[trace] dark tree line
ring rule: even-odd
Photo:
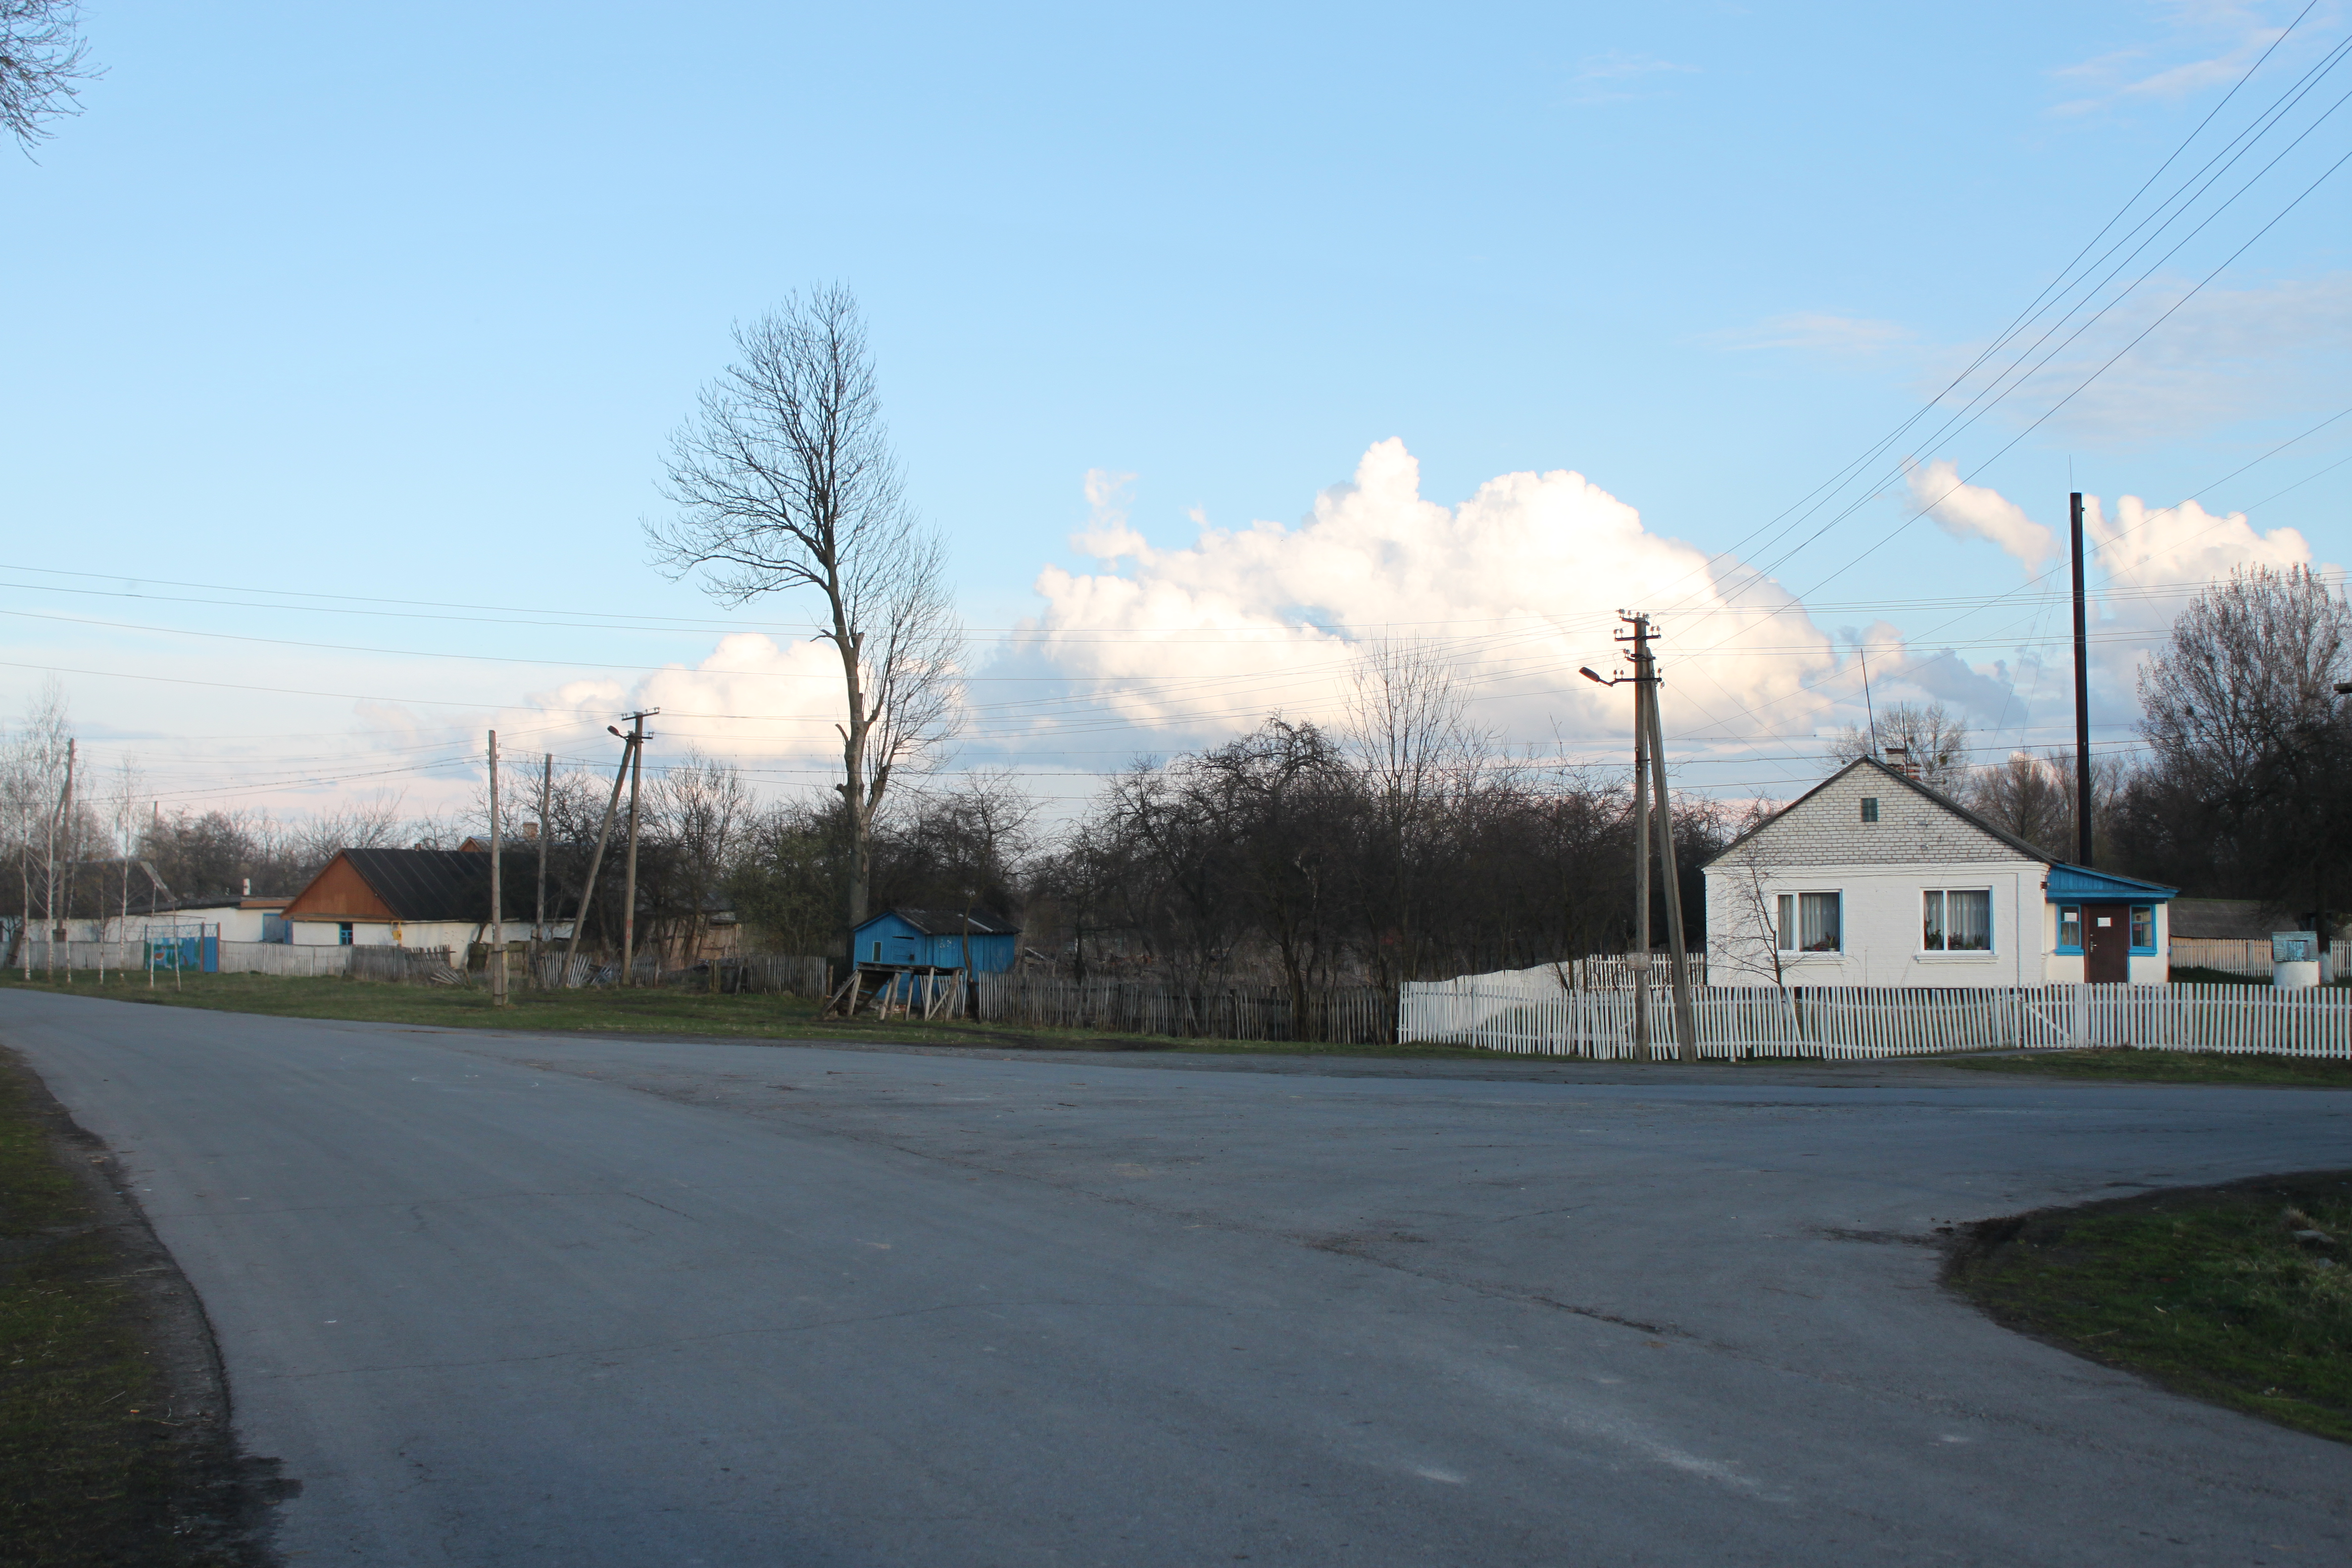
[[[2176,621],[2168,647],[2143,673],[2140,690],[2147,760],[2123,780],[2100,815],[2116,847],[2117,868],[2207,895],[2259,899],[2285,914],[2343,910],[2352,891],[2352,715],[2334,688],[2352,676],[2352,606],[2308,569],[2242,569],[2202,594]]]

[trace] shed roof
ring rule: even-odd
[[[930,936],[962,935],[967,929],[964,913],[960,910],[940,911],[895,907],[872,915],[856,928],[859,932],[882,921],[895,917],[914,929],[919,934]],[[974,935],[1018,935],[1022,928],[1010,921],[985,910],[974,910],[970,916],[969,931]]]

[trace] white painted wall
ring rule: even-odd
[[[243,910],[231,905],[146,914],[134,910],[129,917],[112,916],[102,922],[102,935],[96,939],[110,942],[143,942],[145,930],[152,925],[159,930],[175,925],[217,927],[220,940],[234,942],[261,942],[265,917],[278,910]],[[76,922],[98,926],[101,922]]]
[[[1781,893],[1838,891],[1843,898],[1843,951],[1836,953],[1780,953],[1781,979],[1790,984],[1859,984],[1941,987],[2042,984],[2053,924],[2044,903],[2040,864],[2009,858],[1999,861],[1952,862],[1937,865],[1832,864],[1765,869],[1761,879],[1769,910]],[[1764,951],[1752,914],[1749,873],[1744,865],[1717,863],[1706,868],[1708,980],[1715,984],[1774,984],[1770,955]],[[1992,892],[1993,951],[1984,953],[1923,952],[1923,893],[1929,889],[1987,889]]]
[[[408,922],[353,920],[352,945],[432,948],[449,947],[461,952],[471,942],[487,939],[487,925],[472,921],[414,921]],[[341,939],[337,921],[298,919],[290,922],[293,942],[298,945],[339,945]]]

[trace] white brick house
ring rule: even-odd
[[[1716,984],[2012,985],[2090,980],[2162,984],[2169,973],[2167,907],[2176,889],[2062,863],[1885,763],[1864,759],[1849,765],[1729,846],[1705,865],[1708,977]]]

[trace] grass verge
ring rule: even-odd
[[[681,1036],[1098,1051],[1181,1051],[1238,1055],[1324,1055],[1496,1061],[1516,1059],[1496,1052],[1449,1046],[1238,1041],[1026,1027],[951,1020],[817,1019],[818,1002],[778,994],[722,995],[666,988],[513,991],[506,1009],[494,1008],[483,989],[250,974],[184,975],[177,989],[165,978],[151,990],[141,973],[99,984],[88,971],[70,984],[0,972],[0,985],[129,1002],[278,1016],[464,1028],[501,1028],[537,1032]]]
[[[2173,1390],[2342,1441],[2352,1441],[2352,1170],[2258,1178],[2223,1186],[2168,1191],[2074,1208],[2041,1211],[1979,1225],[1954,1255],[1946,1279],[2000,1321],[2095,1360],[2147,1375]],[[2329,1240],[2297,1239],[2297,1231],[2323,1233]]]
[[[253,1568],[270,1561],[265,1542],[267,1504],[283,1492],[270,1482],[274,1464],[249,1465],[236,1458],[210,1336],[192,1294],[131,1204],[109,1184],[110,1157],[74,1127],[28,1068],[0,1050],[0,1564],[72,1568]]]
[[[1945,1058],[1944,1065],[1973,1070],[2100,1079],[2214,1084],[2276,1085],[2352,1089],[2352,1060],[2143,1049],[2126,1047]]]

